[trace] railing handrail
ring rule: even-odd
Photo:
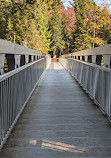
[[[83,50],[76,52],[71,53],[63,55],[60,57],[74,56],[81,56],[94,55],[111,55],[111,44],[103,46],[102,46],[89,49],[85,50]]]
[[[11,71],[18,68],[19,67],[34,61],[48,56],[48,54],[42,53],[35,50],[31,49],[27,47],[22,46],[17,44],[11,43],[11,42],[0,39],[0,75],[2,75],[6,72],[9,71]],[[7,68],[7,69],[5,68],[6,66]]]
[[[20,67],[11,71],[4,74],[0,76],[0,82],[12,76],[25,69],[28,67],[29,67],[34,64],[38,62],[39,62],[45,58],[40,58],[42,59],[37,60],[22,66],[23,67]]]
[[[35,50],[31,49],[27,47],[22,46],[11,42],[0,39],[0,54],[9,54],[24,55],[42,55],[40,56],[44,55],[45,57],[45,54]]]
[[[111,72],[111,69],[110,68],[102,67],[102,66],[91,63],[90,63],[76,59],[71,58],[67,58],[71,60],[72,60],[85,64],[89,66],[92,66],[101,70],[108,71],[106,72]]]
[[[109,68],[111,68],[111,43],[110,45],[106,45],[101,47],[91,48],[93,49],[84,50],[77,52],[72,53],[60,56],[62,57],[60,58],[71,58],[78,59],[78,60],[87,62],[103,66]]]

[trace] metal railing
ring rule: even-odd
[[[32,93],[36,86],[39,81],[40,78],[45,69],[48,67],[51,61],[51,59],[50,57],[45,55],[45,56],[41,58],[26,64],[7,73],[0,76],[0,149],[1,149],[6,141],[16,122],[23,110]]]
[[[106,45],[102,47],[98,47],[86,50],[84,50],[77,52],[72,53],[64,55],[62,55],[62,58],[73,58],[78,60],[87,62],[99,65],[104,67],[111,68],[111,43],[110,45]]]
[[[105,114],[107,117],[108,115],[109,121],[111,118],[111,69],[103,67],[101,67],[101,66],[86,62],[71,58],[67,58],[67,59],[61,57],[59,60],[61,64],[65,67],[65,69],[69,71],[71,74],[79,83],[83,88],[90,96],[94,101],[94,102],[98,104],[101,109]]]
[[[4,74],[5,68],[6,65],[7,69],[8,72],[17,68],[24,65],[39,59],[44,57],[47,55],[45,54],[32,49],[16,44],[0,39],[0,75]]]

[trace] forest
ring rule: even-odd
[[[111,16],[110,11],[107,5],[104,5],[104,3],[100,6],[95,3],[94,0],[73,0],[73,3],[70,3],[70,6],[66,8],[61,0],[12,0],[10,1],[4,0],[0,2],[0,38],[15,43],[34,49],[47,54],[48,52],[52,56],[58,56],[60,55],[87,49],[105,45],[107,44],[111,44]]]

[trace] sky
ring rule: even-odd
[[[66,8],[69,4],[70,6],[69,0],[61,0],[65,3],[64,4]],[[99,5],[99,3],[102,1],[100,0],[95,0],[96,4]],[[70,2],[73,2],[73,0],[70,0]],[[109,1],[110,1],[111,0],[109,0]]]
[[[62,0],[64,3],[65,8],[67,8],[69,5],[70,7],[70,5],[69,0]],[[111,15],[111,0],[105,0],[105,4],[106,3],[110,4],[109,11]],[[99,5],[101,5],[99,4],[103,1],[101,0],[94,0],[98,6]],[[73,2],[73,0],[70,0],[70,2],[74,3]]]
[[[64,6],[67,7],[69,4],[70,6],[69,0],[61,0],[64,2]],[[70,0],[70,2],[73,2],[73,0]]]

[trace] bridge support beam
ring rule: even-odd
[[[1,75],[4,74],[4,60],[5,54],[0,54],[0,73]]]

